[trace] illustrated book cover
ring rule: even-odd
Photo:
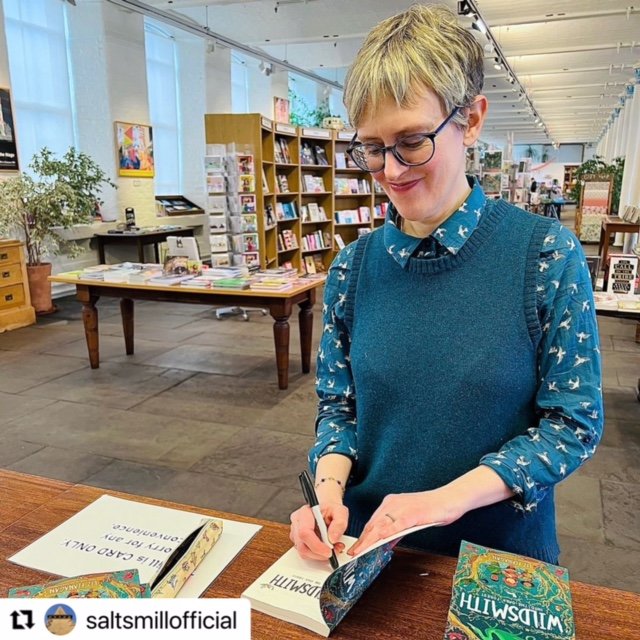
[[[627,296],[634,296],[638,274],[638,267],[639,257],[633,254],[610,254],[608,258],[608,262],[606,266],[605,283],[605,290],[611,293]]]
[[[141,598],[150,596],[150,590],[148,586],[140,583],[139,574],[136,569],[113,572],[93,574],[55,580],[42,584],[11,588],[8,593],[8,598]]]
[[[303,560],[293,547],[283,555],[241,594],[250,600],[253,609],[309,629],[325,637],[330,634],[390,561],[396,544],[406,535],[433,525],[422,525],[405,530],[382,540],[353,558],[344,552],[337,555],[340,566],[333,571],[328,561]],[[341,540],[347,549],[355,542],[355,538],[343,536]]]
[[[137,569],[141,583],[148,583],[155,597],[174,597],[170,591],[177,590],[176,597],[199,597],[209,585],[246,545],[261,527],[222,518],[210,518],[200,514],[103,495],[83,509],[11,557],[9,561],[59,576],[68,577]]]
[[[520,555],[500,551],[462,541],[456,570],[453,581],[452,595],[444,640],[570,640],[575,640],[575,629],[567,569]]]

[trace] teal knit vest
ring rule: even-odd
[[[501,202],[488,202],[478,227],[457,254],[429,260],[411,258],[404,270],[385,249],[383,229],[362,238],[356,247],[347,296],[346,320],[351,332],[351,363],[356,391],[358,460],[345,499],[350,511],[350,534],[357,535],[386,494],[422,491],[442,486],[477,466],[483,454],[497,451],[504,443],[537,424],[533,403],[537,385],[536,352],[541,333],[536,308],[536,273],[541,248],[551,221]],[[457,556],[460,539],[557,563],[558,549],[555,528],[554,495],[551,489],[534,512],[525,514],[506,501],[471,511],[453,524],[424,531],[405,539],[407,545],[434,552]]]

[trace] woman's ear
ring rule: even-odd
[[[467,126],[464,133],[463,144],[468,147],[472,146],[479,138],[487,113],[488,105],[488,101],[486,97],[482,95],[477,95],[473,102],[468,108]]]

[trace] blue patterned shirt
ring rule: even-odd
[[[505,443],[500,450],[483,456],[478,462],[491,467],[514,493],[513,507],[527,512],[532,511],[550,488],[572,472],[593,455],[602,433],[603,417],[599,339],[592,299],[591,280],[582,250],[574,235],[558,222],[554,222],[545,238],[539,259],[536,285],[538,318],[543,331],[538,350],[538,388],[534,404],[540,420],[523,434]],[[316,387],[319,403],[316,425],[316,441],[309,454],[309,462],[314,473],[319,457],[329,453],[343,454],[358,461],[356,397],[350,363],[350,338],[344,319],[348,280],[355,247],[353,242],[339,253],[331,266],[325,286],[323,310],[323,332],[318,353]],[[398,213],[390,205],[384,229],[385,248],[404,269],[412,256],[427,260],[458,252],[476,228],[485,208],[486,196],[475,181],[469,196],[461,206],[425,239],[406,235],[398,226]]]

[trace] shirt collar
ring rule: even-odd
[[[459,208],[434,230],[430,236],[454,255],[458,253],[473,232],[477,227],[486,203],[486,197],[477,180],[473,177],[468,176],[467,179],[471,188],[469,195]],[[424,239],[407,235],[398,228],[399,215],[391,203],[388,210],[384,227],[384,241],[387,252],[403,267],[408,263],[409,259]]]

